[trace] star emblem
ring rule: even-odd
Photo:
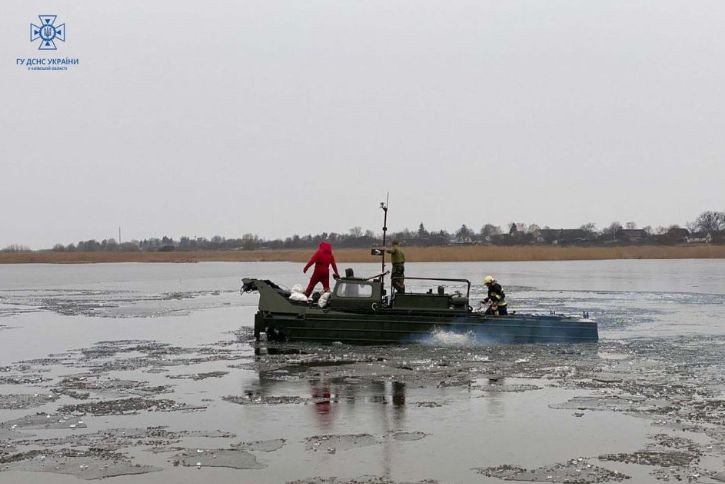
[[[56,39],[63,41],[65,41],[65,24],[54,25],[57,15],[39,15],[40,22],[40,26],[30,23],[30,38],[31,42],[41,39],[40,40],[39,50],[56,50],[57,48],[55,42]]]

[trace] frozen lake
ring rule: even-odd
[[[697,482],[719,482],[725,454],[725,260],[617,260],[557,262],[406,263],[407,276],[470,278],[473,298],[484,298],[483,275],[493,274],[505,288],[510,310],[578,315],[586,311],[599,323],[599,345],[487,346],[451,334],[433,334],[427,344],[389,347],[322,346],[309,344],[255,347],[250,337],[257,295],[239,295],[241,277],[263,277],[288,286],[307,281],[299,263],[0,265],[0,482],[78,482],[79,478],[113,476],[123,482],[195,482],[206,477],[216,482],[499,482],[501,478],[548,482],[578,479],[582,482],[616,482],[629,475],[634,483],[694,478]],[[360,275],[376,275],[379,264],[338,264]],[[40,413],[55,425],[51,426],[21,420]]]

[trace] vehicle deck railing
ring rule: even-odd
[[[470,299],[470,291],[471,285],[470,280],[466,279],[446,278],[438,278],[416,277],[412,277],[405,276],[401,277],[391,277],[391,282],[394,280],[420,280],[435,281],[452,282],[456,282],[465,283],[467,287],[466,297]]]

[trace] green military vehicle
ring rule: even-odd
[[[470,281],[462,279],[404,277],[405,281],[425,281],[429,283],[455,283],[466,286],[465,296],[461,291],[447,293],[444,284],[421,292],[394,292],[388,296],[384,287],[385,269],[385,249],[372,249],[372,255],[382,257],[382,273],[369,278],[338,278],[332,292],[324,298],[323,304],[310,300],[297,301],[289,290],[269,280],[244,278],[241,293],[259,292],[259,309],[255,316],[254,333],[258,341],[264,332],[269,341],[319,341],[370,344],[399,343],[422,341],[438,330],[472,334],[481,342],[504,343],[549,343],[596,342],[598,338],[597,322],[558,315],[488,315],[482,312],[474,312],[470,302]],[[383,248],[386,240],[388,204],[382,201],[379,207],[384,211],[383,232]]]
[[[483,343],[561,343],[594,342],[598,340],[597,322],[558,315],[533,315],[515,314],[496,316],[474,311],[470,304],[470,282],[464,279],[406,278],[408,280],[466,284],[466,292],[447,292],[443,285],[418,293],[398,293],[388,297],[385,293],[383,281],[385,273],[369,278],[338,278],[324,308],[318,302],[290,300],[291,291],[269,280],[250,278],[243,279],[242,293],[259,292],[259,304],[254,323],[254,334],[258,341],[263,333],[271,341],[313,341],[370,344],[402,343],[422,341],[438,330],[472,334]]]

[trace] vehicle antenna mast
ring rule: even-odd
[[[382,229],[383,231],[383,237],[382,242],[383,244],[383,248],[381,252],[382,262],[382,268],[381,273],[385,273],[385,257],[386,243],[387,221],[387,216],[389,201],[389,193],[388,191],[385,202],[380,202],[380,207],[384,213],[384,221]]]

